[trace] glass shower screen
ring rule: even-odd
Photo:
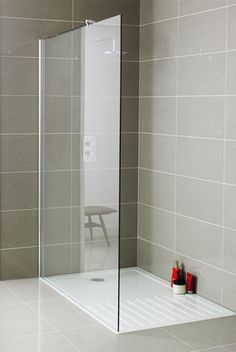
[[[118,331],[119,326],[118,311],[119,269],[119,224],[120,144],[121,28],[121,17],[117,16],[106,20],[92,24],[40,41],[40,183],[40,220],[40,259],[41,277],[63,293],[77,302],[94,315]]]

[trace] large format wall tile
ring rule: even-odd
[[[164,60],[141,62],[140,65],[140,96],[169,96],[176,95],[177,89],[176,83],[177,77],[177,59],[162,59]]]
[[[1,210],[32,209],[37,208],[37,181],[38,181],[36,172],[31,172],[29,173],[4,173],[0,175],[1,181],[1,189],[2,187],[1,196]]]
[[[29,56],[38,57],[38,39],[44,39],[52,35],[68,30],[72,28],[71,22],[45,21],[34,20],[24,19],[0,18],[0,28],[1,36],[0,51],[0,55],[23,56]]]
[[[179,95],[217,95],[224,94],[225,90],[225,54],[207,54],[197,56],[181,58],[179,60]]]
[[[176,237],[177,251],[191,257],[195,259],[215,266],[219,268],[221,267],[222,259],[222,245],[223,231],[221,227],[209,224],[204,222],[178,215],[176,220],[178,221],[176,225],[177,229]]]
[[[177,173],[182,175],[213,180],[216,181],[222,181],[223,177],[223,169],[224,145],[223,141],[188,137],[178,137],[177,154]]]
[[[236,276],[229,273],[224,272],[223,275],[223,281],[222,285],[223,289],[223,295],[222,302],[223,306],[224,306],[234,311],[236,310],[236,298],[235,294],[236,286]]]
[[[0,96],[0,104],[1,108],[0,113],[1,124],[0,133],[37,133],[38,127],[38,97],[24,96]]]
[[[38,82],[37,84],[38,76],[38,59],[28,58],[0,57],[0,73],[1,77],[0,88],[0,95],[38,95]]]
[[[176,99],[174,98],[158,97],[160,98],[153,97],[148,98],[140,98],[139,106],[140,124],[139,129],[140,127],[140,132],[145,132],[165,134],[176,134]]]
[[[140,169],[139,174],[139,202],[149,205],[161,208],[168,210],[174,211],[175,201],[175,177],[172,175],[165,174],[149,170]]]
[[[236,246],[236,231],[225,229],[224,232],[224,250],[223,259],[224,257],[223,265],[223,269],[229,272],[236,274],[236,260],[235,256]]]
[[[223,138],[224,134],[224,117],[225,101],[224,97],[182,97],[178,99],[178,134],[188,136],[192,136],[214,138]]]
[[[158,0],[140,0],[140,24],[151,23],[153,22],[162,20],[175,17],[178,15],[178,2],[174,0],[156,1]]]
[[[204,11],[220,7],[226,6],[227,4],[227,0],[180,0],[179,7],[180,5],[180,15],[184,15],[197,12]]]
[[[12,17],[34,18],[43,19],[48,19],[67,20],[72,21],[72,2],[67,0],[41,0],[40,2],[37,0],[31,0],[30,2],[27,0],[0,0],[0,8],[1,16]]]
[[[221,282],[222,272],[218,269],[209,265],[207,265],[191,258],[183,255],[178,255],[177,258],[179,261],[184,263],[184,267],[186,271],[193,273],[197,278],[197,291],[199,295],[207,298],[210,300],[215,302],[219,304],[221,303]]]
[[[236,167],[235,163],[236,157],[236,141],[227,141],[225,147],[225,181],[228,183],[232,184],[236,184]]]
[[[176,137],[151,134],[140,134],[140,155],[139,164],[141,168],[151,169],[166,172],[173,172],[174,174],[175,168],[175,157]]]
[[[236,186],[226,185],[224,187],[224,222],[225,226],[235,229],[236,229],[236,219],[235,215],[236,211]]]
[[[226,9],[222,9],[220,10],[203,13],[196,15],[184,17],[180,18],[179,29],[179,55],[183,55],[216,51],[224,50],[226,47]]]
[[[128,24],[139,25],[139,4],[137,0],[115,0],[111,1],[103,0],[75,0],[75,21],[83,21],[86,19],[91,19],[95,21],[106,19],[108,17],[112,17],[121,14],[123,15],[122,19],[124,24]]]
[[[140,60],[154,59],[159,58],[175,56],[178,54],[177,41],[177,19],[168,21],[154,24],[142,26],[140,30]]]
[[[19,210],[17,211],[3,211],[0,213],[1,221],[1,248],[13,248],[20,247],[37,246],[38,242],[38,215],[37,210]]]
[[[235,117],[236,111],[236,97],[232,96],[228,96],[226,102],[226,113],[225,134],[225,138],[231,139],[235,139],[236,141],[236,121]]]
[[[236,66],[235,68],[236,53],[234,52],[229,52],[227,55],[227,94],[236,94],[236,80],[235,82],[236,76]]]
[[[138,266],[143,269],[148,271],[165,279],[168,280],[170,279],[170,268],[172,267],[174,259],[174,252],[168,250],[164,248],[157,245],[152,244],[139,238],[138,239]]]
[[[172,213],[148,206],[143,204],[139,204],[139,215],[138,219],[139,219],[138,233],[139,237],[171,249],[174,249],[175,229],[175,215]]]
[[[29,134],[21,135],[16,135],[2,135],[0,139],[0,150],[1,168],[1,172],[22,171],[37,171],[38,166],[37,159],[38,140],[37,135],[27,135]],[[24,158],[21,156],[24,155]]]
[[[1,250],[1,276],[2,280],[6,280],[23,278],[27,278],[34,277],[38,275],[38,247],[30,247],[28,248],[24,248],[5,250]]]
[[[210,222],[217,224],[222,224],[223,212],[223,198],[222,200],[223,193],[222,191],[223,187],[221,184],[204,181],[182,177],[177,177],[177,189],[176,193],[177,211],[178,213]]]

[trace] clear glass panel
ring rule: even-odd
[[[52,284],[78,302],[95,315],[117,330],[118,326],[119,248],[119,215],[120,141],[120,115],[121,17],[117,16],[112,18],[58,35],[41,42],[41,56],[40,60],[41,76],[41,96],[40,179],[41,275]]]

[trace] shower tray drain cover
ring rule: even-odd
[[[91,279],[90,280],[90,281],[97,282],[102,282],[105,280],[102,278],[93,278]]]

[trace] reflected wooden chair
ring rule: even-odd
[[[93,240],[93,228],[102,228],[105,239],[108,247],[110,246],[110,244],[107,231],[103,217],[103,216],[112,214],[117,212],[118,211],[114,209],[109,207],[101,206],[86,206],[85,209],[85,216],[88,217],[88,221],[89,222],[85,223],[85,227],[89,229],[90,235],[91,240]],[[93,216],[98,216],[99,218],[100,223],[96,222],[95,223],[92,219]]]

